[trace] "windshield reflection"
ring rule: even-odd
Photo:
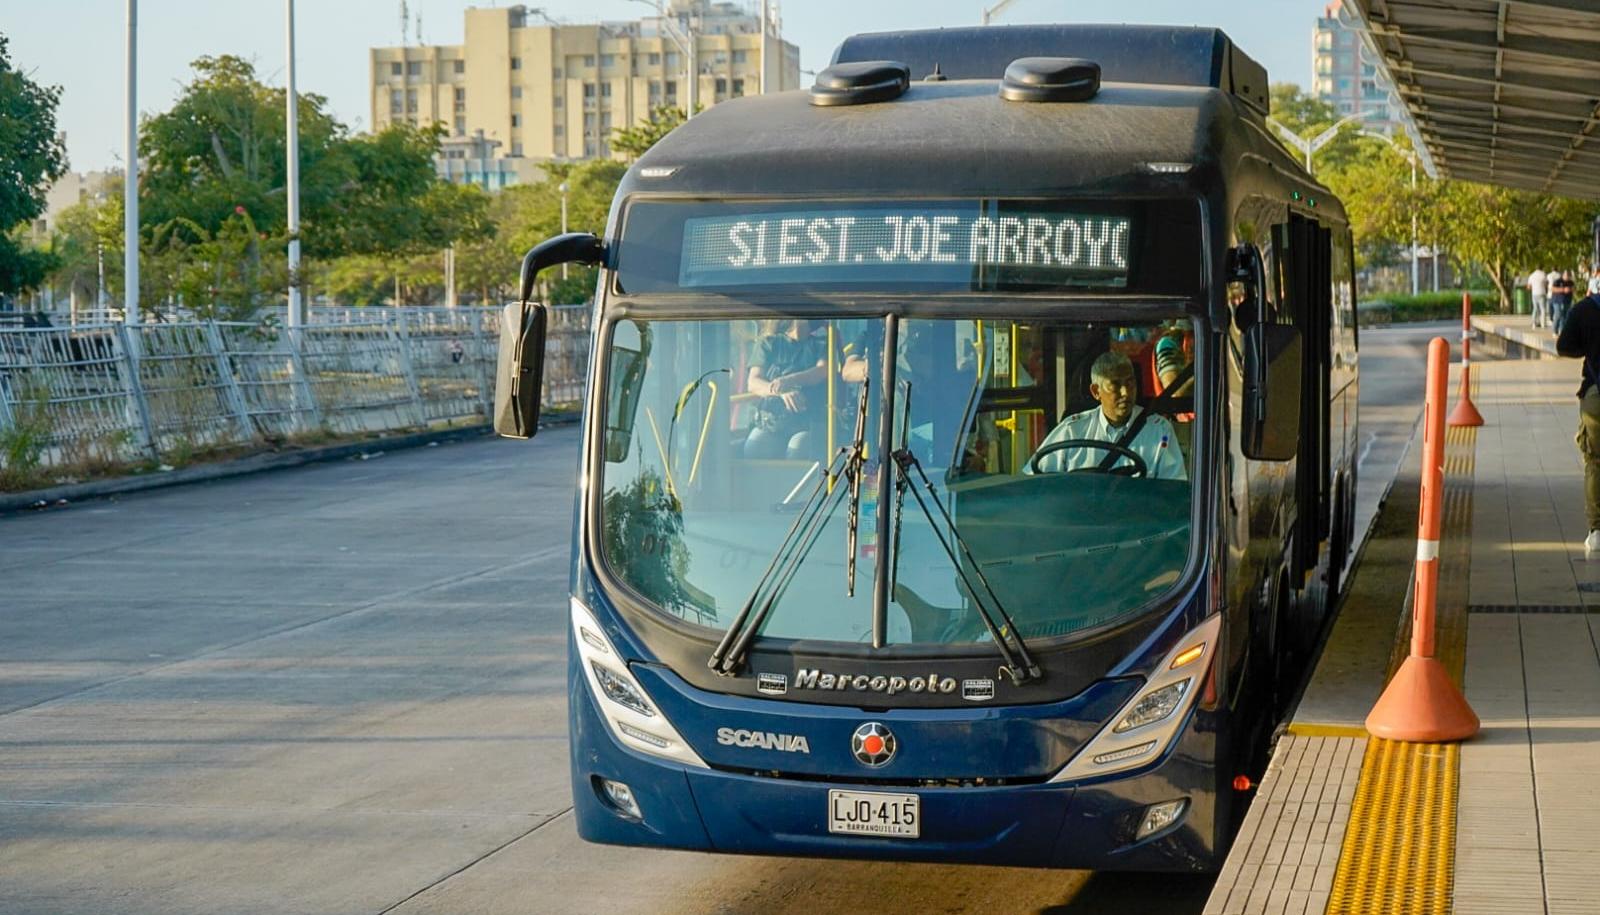
[[[826,501],[817,534],[806,546],[759,632],[760,636],[868,643],[872,634],[870,581],[880,548],[887,548],[891,588],[885,639],[890,644],[983,642],[992,638],[970,592],[970,581],[985,579],[1023,637],[1060,635],[1108,623],[1143,606],[1176,583],[1189,553],[1193,427],[1193,327],[1187,319],[1121,324],[1039,320],[911,318],[898,322],[891,439],[880,441],[885,319],[619,321],[608,354],[606,457],[600,483],[602,552],[609,567],[633,591],[669,614],[717,629],[727,628],[767,569],[811,491],[845,484],[824,479],[840,449],[851,442],[859,418],[867,431],[858,494]],[[898,486],[879,492],[884,447],[913,454],[941,511],[919,511]],[[874,392],[858,418],[860,385],[869,378]],[[859,505],[857,536],[847,534],[851,503]],[[893,499],[885,529],[880,531],[878,503]],[[862,579],[850,594],[847,571],[853,564]]]

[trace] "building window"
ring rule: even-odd
[[[669,68],[678,68],[680,65],[680,55],[676,52],[667,52],[665,55],[666,66]]]
[[[523,144],[520,142],[513,142],[511,146],[511,157],[521,157],[523,154]]]
[[[452,72],[457,75],[464,74],[465,70],[464,60],[454,60],[452,63]]]
[[[559,138],[564,136],[564,125],[557,123],[554,127],[554,136]]]
[[[595,97],[595,83],[583,83],[583,97],[587,99]]]
[[[511,116],[511,125],[513,128],[520,127],[521,123],[521,119],[519,114],[513,113]]]
[[[403,111],[403,99],[401,90],[396,89],[390,91],[390,111],[391,115],[400,115]]]
[[[584,115],[584,128],[586,133],[592,132],[596,122],[595,115],[593,112],[586,112]]]
[[[715,64],[720,65],[726,65],[728,62],[728,55],[724,52],[716,52],[713,59]]]
[[[648,85],[648,93],[652,101],[658,100],[661,94],[662,89],[661,82],[657,80],[651,80]]]
[[[647,55],[647,63],[651,66],[659,66],[661,62],[661,54],[658,52],[652,52]]]
[[[727,90],[727,79],[718,77],[715,81],[715,91],[718,96],[725,94]]]
[[[558,94],[553,97],[553,107],[558,108],[564,107],[564,95]]]
[[[610,98],[612,94],[612,85],[608,82],[604,82],[600,84],[600,96],[603,98]]]
[[[391,62],[390,67],[390,74],[393,76],[398,76],[402,75],[403,69],[401,62]]]
[[[561,68],[558,67],[553,69],[553,80],[559,80],[563,79],[563,72]]]
[[[409,88],[406,92],[406,109],[407,113],[415,113],[417,110],[417,91]]]
[[[511,97],[514,99],[518,99],[522,98],[522,86],[513,86],[511,89]]]
[[[454,104],[458,107],[464,106],[466,99],[466,88],[458,87],[453,90]]]
[[[732,62],[738,64],[747,62],[748,52],[741,49],[732,51]]]
[[[586,141],[584,147],[584,156],[591,158],[596,155],[596,149],[595,144],[591,141]]]
[[[677,82],[674,80],[669,80],[665,82],[665,94],[670,99],[675,99],[677,94]]]
[[[596,62],[594,55],[583,55],[583,67],[594,67]]]
[[[600,65],[603,67],[611,67],[615,66],[615,54],[602,54],[600,57]]]
[[[745,91],[745,80],[736,77],[732,82],[732,95],[736,97],[743,96]]]
[[[612,125],[611,112],[601,112],[599,125],[602,130],[609,130]]]
[[[406,64],[406,76],[421,76],[421,61],[408,61]]]
[[[510,57],[510,70],[521,70],[521,57]]]
[[[455,134],[458,136],[463,136],[466,132],[466,121],[464,117],[458,117],[455,118],[454,124]]]

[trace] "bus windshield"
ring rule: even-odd
[[[1005,317],[898,319],[890,349],[887,319],[622,320],[609,335],[598,531],[605,565],[624,585],[655,608],[712,630],[726,630],[770,566],[809,497],[825,500],[813,537],[795,546],[794,566],[757,633],[763,637],[869,643],[878,550],[888,548],[888,644],[961,644],[991,639],[971,591],[979,571],[1025,639],[1065,635],[1111,623],[1138,611],[1177,583],[1191,549],[1194,327],[1177,316],[1134,323]],[[853,443],[861,419],[865,461],[858,494],[834,492],[850,483],[826,476],[836,454]],[[914,457],[917,471],[880,484],[880,461],[897,452]],[[892,359],[892,418],[882,424],[884,359]]]

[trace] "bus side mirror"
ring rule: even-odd
[[[1301,338],[1298,330],[1291,325],[1262,322],[1252,325],[1243,335],[1244,378],[1241,444],[1246,457],[1256,460],[1287,461],[1298,453],[1301,398]]]
[[[545,241],[528,251],[522,262],[519,300],[503,308],[499,340],[493,422],[496,433],[505,437],[528,439],[536,434],[541,405],[542,382],[548,321],[548,307],[530,301],[537,272],[550,266],[574,262],[595,264],[604,262],[606,250],[600,238],[588,233],[568,233]]]
[[[528,439],[536,433],[540,410],[548,310],[545,305],[516,302],[505,306],[502,312],[499,341],[495,397],[494,427],[497,434],[509,438]]]

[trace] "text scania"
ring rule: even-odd
[[[877,692],[892,695],[904,692],[953,694],[959,686],[956,679],[933,674],[908,678],[900,676],[831,674],[814,669],[802,668],[794,678],[793,689],[802,689]]]
[[[1011,265],[1121,271],[1127,268],[1129,220],[1117,217],[970,216],[931,213],[925,214],[892,214],[869,220],[850,216],[741,219],[727,226],[725,265],[733,268],[832,264],[843,265],[873,265],[921,262],[978,265]]]
[[[802,735],[792,735],[770,732],[735,729],[724,727],[717,730],[717,742],[722,745],[773,750],[785,752],[809,753],[808,739]]]

